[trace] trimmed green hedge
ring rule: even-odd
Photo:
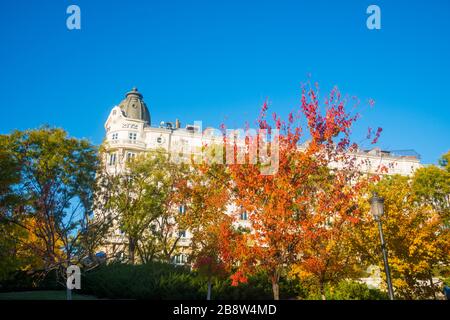
[[[114,264],[104,265],[83,274],[82,281],[82,291],[86,293],[92,294],[100,298],[121,299],[200,299],[199,282],[184,268],[162,263],[155,263],[139,265],[131,265],[115,263]]]
[[[222,281],[215,281],[212,292],[212,298],[216,300],[269,300],[273,299],[272,286],[267,276],[263,274],[259,274],[249,278],[247,283],[240,284],[237,286],[231,286],[231,280],[227,279]],[[302,295],[302,288],[292,281],[288,281],[284,279],[281,279],[280,284],[280,299],[292,299]]]
[[[17,271],[11,274],[8,278],[0,282],[0,292],[21,291],[46,290],[65,290],[65,287],[63,281],[61,283],[61,279],[58,279],[56,270],[52,270],[44,276],[43,270],[40,272],[30,273],[26,271]]]
[[[325,296],[327,300],[387,300],[388,298],[387,294],[377,289],[373,289],[369,288],[366,284],[348,280],[340,281],[336,286],[326,286],[325,291]],[[309,294],[307,298],[311,300],[317,300],[321,299],[321,295],[317,292]]]
[[[82,293],[94,295],[99,298],[120,299],[162,299],[166,300],[175,299],[206,299],[207,285],[203,278],[185,268],[163,263],[152,263],[140,265],[130,265],[117,263],[101,266],[94,270],[84,273],[82,279]],[[260,275],[249,278],[248,283],[233,287],[229,279],[213,281],[212,299],[217,300],[248,299],[272,299],[271,285],[266,276]],[[280,286],[281,298],[289,298],[297,296],[295,285],[283,280]]]
[[[114,299],[134,299],[169,300],[173,299],[188,300],[206,300],[207,285],[204,278],[184,267],[176,266],[171,264],[155,262],[141,265],[132,265],[117,263],[106,265],[102,265],[93,270],[82,272],[81,291],[76,290],[77,293],[93,295],[99,298]],[[212,287],[212,300],[269,300],[273,299],[271,284],[267,276],[262,273],[249,278],[248,283],[231,286],[231,279],[215,280]],[[367,285],[352,281],[343,281],[333,287],[327,286],[325,292],[326,300],[374,300],[387,299],[387,295],[379,290],[369,289]],[[66,289],[57,280],[55,272],[50,273],[36,286],[36,279],[24,272],[17,272],[13,278],[0,284],[0,291],[49,290]],[[321,299],[316,287],[296,281],[289,281],[283,278],[280,283],[280,299]]]

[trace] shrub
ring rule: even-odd
[[[365,284],[354,281],[341,281],[332,292],[331,297],[334,300],[378,300],[388,298],[380,290],[376,289],[371,289]]]
[[[0,282],[0,291],[4,292],[17,291],[44,290],[58,290],[65,289],[64,285],[58,277],[56,269],[46,273],[43,271],[30,272],[26,271],[17,271],[13,273],[6,279]]]
[[[450,277],[448,277],[444,279],[443,282],[444,285],[450,286]]]
[[[207,285],[205,279],[185,268],[163,263],[150,263],[142,265],[131,265],[116,263],[102,266],[82,274],[82,289],[84,293],[94,295],[100,298],[119,299],[180,299],[184,300],[193,299],[206,299]],[[212,300],[261,299],[272,299],[272,289],[267,276],[260,274],[249,278],[248,283],[233,287],[229,279],[213,281]],[[299,287],[295,283],[284,280],[280,282],[280,291],[282,299],[297,297],[296,288]]]
[[[267,278],[262,275],[256,275],[249,278],[247,283],[241,283],[237,286],[231,286],[231,279],[227,279],[220,281],[216,281],[213,286],[212,294],[212,298],[216,300],[263,300],[272,298],[272,293],[270,285]]]
[[[92,294],[100,298],[121,299],[195,299],[200,298],[201,291],[197,280],[189,271],[184,268],[162,263],[151,263],[140,265],[131,265],[116,263],[108,265],[101,266],[93,270],[85,273],[82,277],[82,288],[83,292]]]
[[[366,284],[354,281],[348,280],[344,280],[333,286],[326,286],[325,291],[325,296],[327,300],[381,300],[388,299],[387,294],[383,292],[378,289],[369,288]],[[321,296],[318,290],[312,291],[308,294],[308,299],[316,300],[320,300]]]

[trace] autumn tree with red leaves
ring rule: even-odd
[[[290,274],[312,284],[318,290],[323,300],[325,298],[325,285],[330,284],[337,284],[340,280],[358,275],[361,271],[359,256],[351,242],[351,236],[359,220],[361,212],[357,203],[366,188],[368,179],[358,177],[358,173],[341,169],[323,173],[315,182],[314,192],[315,196],[311,199],[309,211],[305,213],[303,226],[305,231],[302,239],[301,258],[292,268]],[[350,179],[359,182],[349,183]]]
[[[206,278],[208,287],[207,296],[207,300],[211,300],[212,280],[215,278],[225,277],[226,275],[224,260],[221,256],[222,248],[222,241],[223,229],[229,229],[232,223],[232,218],[227,213],[227,209],[230,203],[229,175],[226,170],[226,167],[221,164],[205,162],[201,164],[193,164],[189,180],[181,189],[186,201],[185,211],[181,218],[184,225],[189,226],[189,231],[192,235],[190,245],[189,260],[193,267],[202,277]]]
[[[359,188],[358,175],[355,166],[355,158],[351,153],[357,150],[357,145],[350,142],[350,129],[358,117],[349,113],[345,108],[352,100],[342,97],[337,88],[333,89],[322,106],[316,93],[318,89],[304,86],[302,90],[302,96],[300,109],[288,115],[287,121],[283,121],[278,115],[273,114],[273,121],[268,121],[267,116],[268,105],[264,104],[258,122],[259,129],[267,130],[268,136],[273,136],[274,129],[279,130],[279,138],[278,171],[272,175],[261,175],[262,162],[251,163],[247,147],[246,164],[228,164],[233,186],[233,190],[236,203],[247,211],[251,227],[247,232],[235,232],[231,238],[228,234],[225,238],[229,243],[228,262],[233,264],[233,283],[246,282],[249,275],[262,271],[268,274],[272,285],[274,299],[279,299],[279,285],[280,277],[287,274],[293,266],[300,266],[305,270],[321,278],[328,277],[329,273],[341,272],[346,262],[347,256],[338,247],[343,228],[358,221],[358,211],[355,205]],[[264,137],[259,134],[254,137],[246,137],[246,141],[249,145]],[[301,123],[306,121],[307,126],[303,128]],[[269,137],[268,143],[274,143]]]

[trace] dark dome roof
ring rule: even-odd
[[[126,97],[119,105],[120,108],[125,117],[132,119],[135,119],[145,121],[149,125],[151,124],[149,111],[143,99],[143,95],[139,92],[137,88],[133,88],[131,91],[126,94]]]

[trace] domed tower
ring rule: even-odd
[[[151,123],[149,112],[142,95],[136,88],[133,88],[117,106],[113,107],[105,124],[106,135],[105,140],[105,157],[107,168],[110,172],[120,172],[124,167],[126,160],[131,159],[141,152],[145,152],[147,145],[147,137],[146,130],[150,128]]]
[[[132,119],[142,120],[149,126],[151,125],[151,121],[150,114],[141,94],[137,88],[133,88],[130,92],[127,93],[125,99],[120,102],[119,106],[121,110],[123,115],[127,118]]]

